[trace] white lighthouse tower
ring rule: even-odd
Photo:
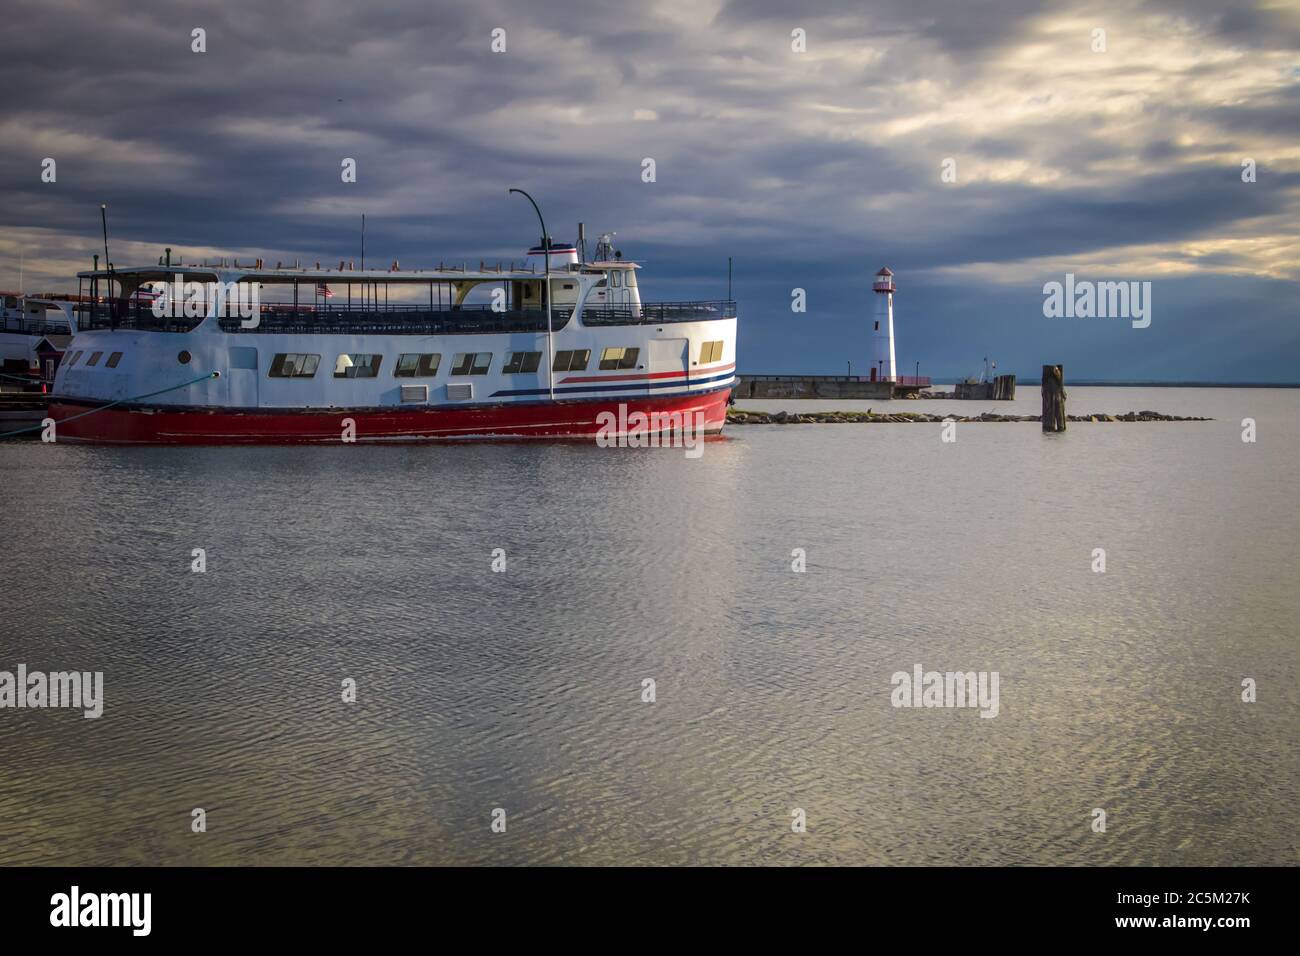
[[[872,337],[873,351],[870,377],[872,381],[896,381],[893,311],[893,295],[895,288],[893,273],[888,267],[882,267],[874,277],[873,290],[875,296]]]

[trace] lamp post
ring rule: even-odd
[[[542,232],[542,242],[544,253],[544,277],[543,294],[545,298],[547,318],[548,388],[551,401],[554,401],[554,360],[551,300],[549,251],[550,241],[540,209],[531,195],[522,189],[510,188],[509,193],[517,193],[525,197],[533,207],[538,217]]]

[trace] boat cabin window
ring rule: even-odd
[[[487,374],[493,353],[459,353],[454,356],[451,375],[455,376],[462,375],[482,375]]]
[[[586,370],[590,357],[590,350],[562,350],[555,353],[553,365],[553,371],[582,371]]]
[[[102,355],[102,351],[94,351],[86,362],[86,367],[91,367],[97,365],[99,360]]]
[[[67,363],[67,367],[72,367],[78,360],[82,354],[81,349],[72,353]]]
[[[371,353],[344,353],[337,358],[334,374],[334,378],[372,378],[377,377],[382,360],[382,355]]]
[[[722,357],[723,340],[707,342],[702,343],[701,348],[699,363],[704,364],[720,361]]]
[[[441,353],[403,353],[399,356],[394,373],[395,377],[431,377],[436,376],[440,363]]]
[[[273,359],[268,376],[289,378],[296,377],[312,378],[316,373],[320,358],[319,354],[285,353],[277,353]]]
[[[113,352],[105,364],[106,368],[116,368],[124,353],[120,352]]]
[[[620,288],[622,285],[622,273],[619,271],[613,271],[611,274],[611,280],[614,288]]]
[[[539,367],[541,352],[509,352],[506,357],[503,373],[511,374],[536,372]]]
[[[603,350],[599,365],[599,369],[603,370],[635,368],[639,352],[639,348],[615,347],[608,347]]]

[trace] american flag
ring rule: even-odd
[[[316,294],[326,298],[330,298],[334,296],[334,293],[330,289],[326,283],[318,282],[316,288]]]

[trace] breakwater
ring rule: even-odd
[[[892,412],[886,413],[847,411],[831,411],[807,413],[790,413],[782,411],[772,413],[732,408],[728,411],[727,424],[827,424],[850,423],[943,423],[949,421],[963,423],[986,422],[1041,422],[1041,415],[1006,415],[988,412],[973,416],[943,415],[918,412]],[[1159,422],[1213,421],[1205,417],[1168,415],[1152,411],[1141,411],[1116,414],[1067,415],[1068,422]]]

